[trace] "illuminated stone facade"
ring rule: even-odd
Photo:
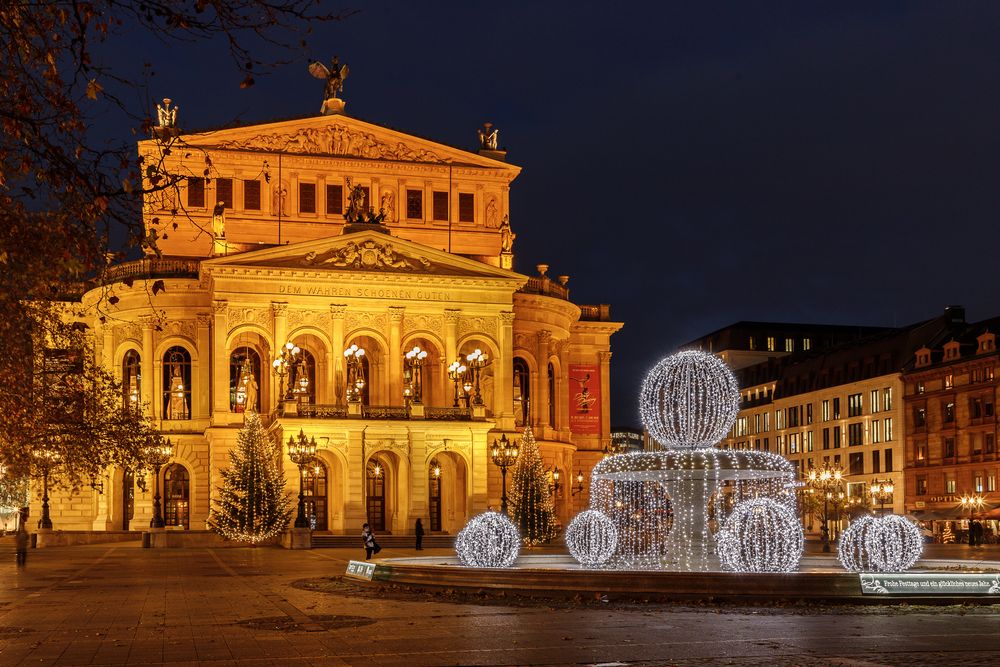
[[[143,215],[147,228],[157,230],[162,255],[114,267],[103,285],[83,296],[94,329],[97,361],[124,377],[126,401],[142,406],[175,445],[175,454],[159,480],[168,525],[204,530],[212,498],[242,422],[245,401],[256,402],[271,435],[283,443],[301,431],[319,443],[319,465],[307,471],[310,517],[318,531],[355,534],[366,520],[383,532],[409,534],[420,517],[426,530],[456,533],[471,515],[500,504],[500,476],[489,455],[489,445],[504,433],[516,439],[529,411],[546,465],[568,477],[590,472],[610,439],[610,336],[623,325],[610,321],[607,305],[581,306],[569,301],[568,277],[550,278],[544,265],[531,277],[514,272],[508,190],[520,171],[497,151],[464,151],[338,114],[196,134],[169,134],[139,143],[139,154],[189,178],[149,198]],[[107,470],[101,495],[89,489],[53,497],[52,516],[56,530],[144,530],[151,522],[154,479],[133,479],[127,470]],[[470,398],[449,376],[449,366],[478,349],[489,356]],[[271,364],[287,341],[301,349],[290,402]],[[384,213],[384,226],[345,226],[344,214],[355,186],[361,186],[366,209]],[[354,344],[364,349],[365,385],[356,404],[346,395],[353,376],[343,353]],[[558,518],[564,524],[588,502],[588,492],[572,493],[563,484],[555,493]],[[416,346],[427,352],[421,371],[419,402],[403,395],[415,386],[403,354]],[[290,491],[298,493],[298,472],[282,449]]]

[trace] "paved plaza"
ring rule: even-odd
[[[879,665],[995,665],[1000,658],[1000,607],[781,607],[683,606],[587,601],[498,600],[469,595],[430,594],[394,590],[384,591],[336,579],[360,550],[289,551],[276,548],[200,549],[143,549],[132,543],[32,550],[25,570],[15,568],[12,541],[0,538],[0,665],[182,664],[219,665],[510,665],[547,664],[806,665],[874,666]],[[934,557],[975,557],[967,546],[934,547]],[[385,549],[381,557],[416,555],[414,551]],[[427,549],[426,556],[450,553]]]

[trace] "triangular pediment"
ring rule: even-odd
[[[506,280],[522,284],[528,279],[523,275],[377,231],[361,231],[348,234],[242,253],[203,261],[202,268],[212,272],[215,267],[222,268],[288,269],[297,271],[364,272],[386,274],[463,277]]]
[[[521,168],[498,160],[340,114],[334,114],[181,135],[186,144],[208,149],[221,149],[354,158],[403,162],[463,165],[512,172],[515,177]]]

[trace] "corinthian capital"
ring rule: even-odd
[[[288,306],[287,302],[272,302],[271,306],[274,316],[287,316]]]
[[[405,307],[399,306],[389,306],[388,309],[390,321],[394,323],[400,323],[402,320],[404,315]]]

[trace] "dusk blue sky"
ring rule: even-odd
[[[512,188],[512,226],[518,234],[516,269],[529,274],[537,262],[550,263],[550,275],[569,274],[573,300],[582,303],[608,302],[625,327],[613,340],[613,422],[639,425],[635,397],[646,369],[681,343],[743,319],[877,325],[901,324],[934,316],[950,303],[964,304],[974,320],[1000,314],[994,258],[1000,234],[1000,4],[984,2],[796,2],[693,2],[367,3],[346,22],[316,26],[305,50],[245,91],[222,43],[168,48],[136,32],[109,43],[105,53],[127,71],[147,60],[155,65],[150,97],[172,96],[181,106],[181,125],[190,129],[303,115],[318,111],[323,84],[306,73],[307,61],[337,54],[352,68],[344,90],[349,115],[474,150],[478,125],[488,120],[497,125],[509,160],[525,169]]]

